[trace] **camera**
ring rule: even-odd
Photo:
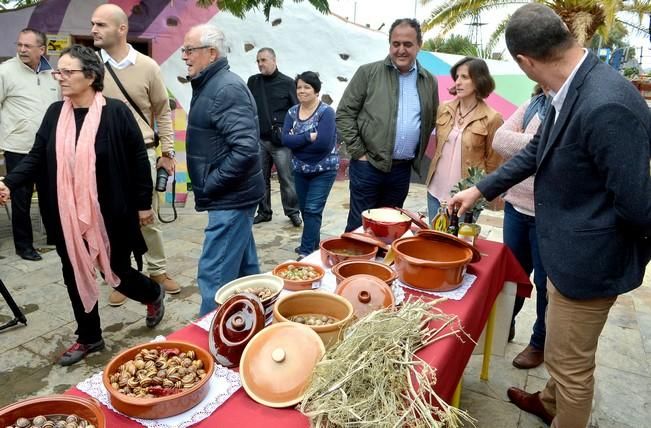
[[[158,192],[165,192],[166,189],[169,176],[168,172],[163,167],[159,167],[157,170],[156,179],[155,190]]]

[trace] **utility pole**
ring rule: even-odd
[[[481,27],[487,24],[482,22],[481,23],[480,13],[476,12],[472,14],[471,23],[467,24],[470,28],[468,37],[477,49],[477,53],[480,54],[483,48],[483,44]]]

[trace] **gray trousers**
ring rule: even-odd
[[[275,146],[270,141],[264,140],[260,140],[260,158],[262,166],[262,171],[265,181],[265,195],[258,207],[258,214],[267,217],[272,217],[270,187],[271,173],[272,165],[276,164],[276,169],[279,177],[281,197],[284,213],[288,217],[299,213],[299,209],[298,198],[296,193],[291,163],[291,150],[284,146]]]

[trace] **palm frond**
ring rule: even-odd
[[[245,14],[252,10],[262,10],[268,21],[272,8],[282,8],[284,0],[196,0],[197,6],[204,7],[209,7],[214,4],[218,6],[220,10],[227,11],[239,18],[244,18]],[[329,5],[328,0],[308,0],[309,3],[322,13],[329,13]],[[298,3],[304,0],[293,0]]]

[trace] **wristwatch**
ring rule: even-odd
[[[163,152],[162,151],[162,156],[165,157],[172,159],[176,158],[175,157],[175,151],[173,150],[169,150],[171,151]]]

